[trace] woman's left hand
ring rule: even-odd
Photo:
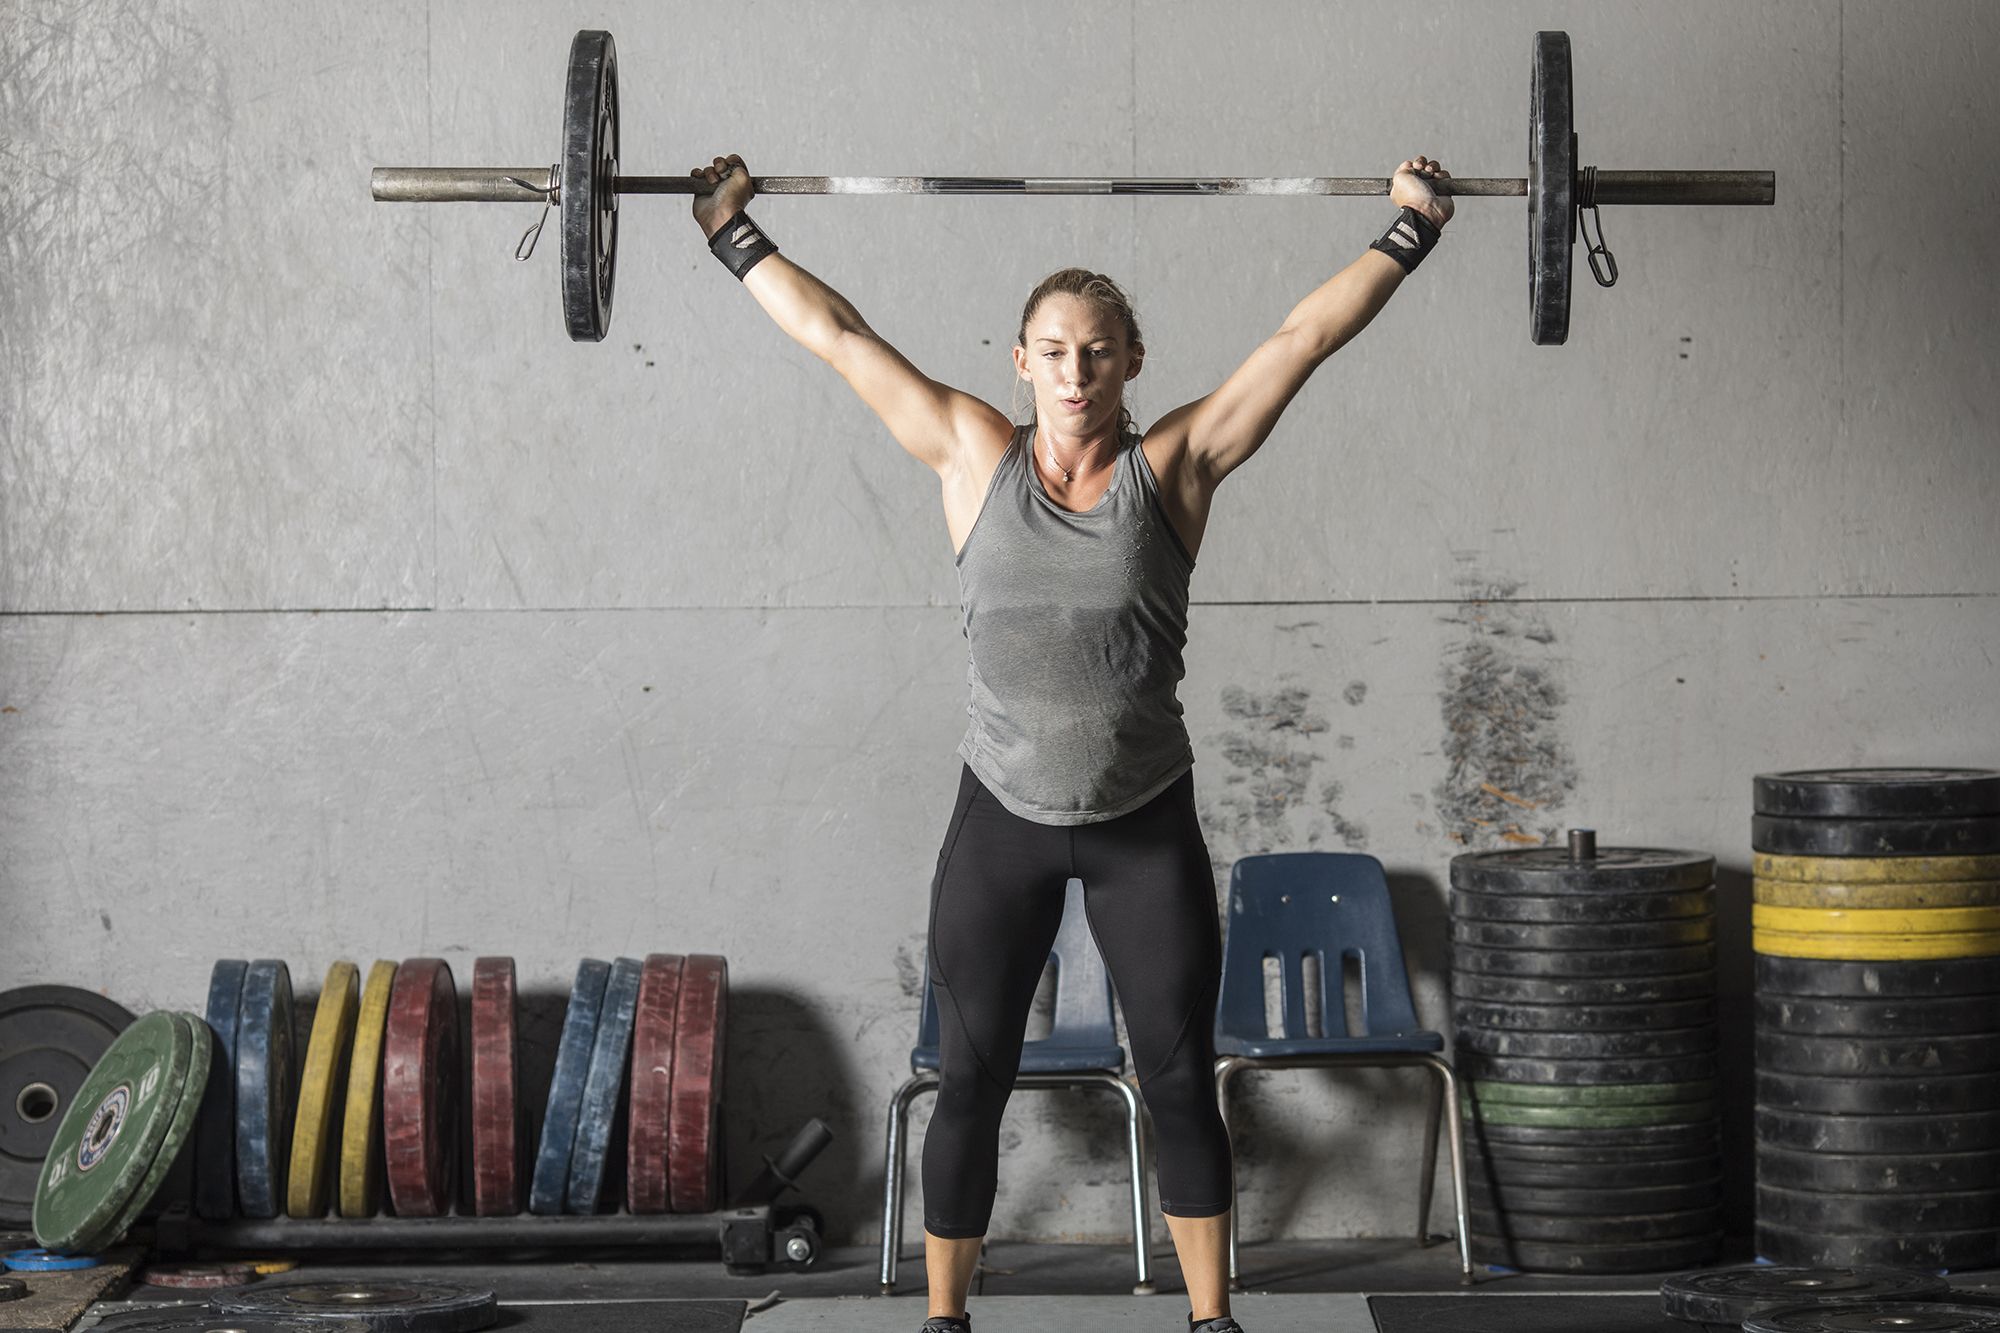
[[[1412,207],[1441,229],[1453,217],[1454,205],[1452,198],[1435,190],[1430,182],[1434,180],[1449,180],[1450,174],[1437,161],[1421,156],[1401,164],[1392,177],[1389,194],[1392,202],[1400,207]]]

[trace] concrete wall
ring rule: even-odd
[[[284,956],[306,990],[331,960],[442,954],[466,982],[475,954],[512,953],[544,1025],[579,956],[709,949],[732,959],[731,1153],[751,1162],[812,1113],[841,1135],[808,1179],[841,1238],[873,1235],[881,1112],[911,1041],[928,876],[956,777],[964,650],[936,487],[830,373],[783,339],[707,255],[680,202],[627,201],[612,338],[575,346],[562,334],[552,240],[525,266],[506,257],[535,209],[375,206],[363,184],[374,163],[544,164],[556,151],[563,52],[576,27],[607,26],[620,42],[628,169],[666,173],[733,148],[763,173],[1378,174],[1423,151],[1461,175],[1522,174],[1527,48],[1537,27],[1571,31],[1584,162],[1778,171],[1774,209],[1606,210],[1619,287],[1581,286],[1568,347],[1527,341],[1519,202],[1467,200],[1442,247],[1366,334],[1322,369],[1260,456],[1222,490],[1197,572],[1186,687],[1200,804],[1216,862],[1278,848],[1365,848],[1391,869],[1423,1018],[1445,1025],[1443,883],[1452,854],[1587,822],[1612,841],[1713,851],[1730,905],[1725,984],[1747,990],[1748,777],[1760,769],[1853,762],[1994,763],[2000,576],[1995,227],[2000,7],[1976,3],[1209,4],[1134,0],[1079,10],[905,3],[678,5],[358,1],[332,9],[226,0],[23,1],[0,12],[0,464],[0,984],[72,981],[138,1006],[197,1006],[214,956]],[[931,374],[1005,404],[1019,300],[1048,269],[1083,262],[1129,282],[1151,347],[1134,402],[1142,422],[1210,389],[1303,294],[1381,231],[1386,204],[1353,200],[769,199],[759,220]],[[1414,1074],[1264,1080],[1240,1119],[1245,1236],[1401,1234],[1412,1225],[1422,1106]],[[998,1235],[1120,1236],[1124,1189],[1111,1110],[1025,1096],[1009,1117]],[[1732,1129],[1742,1131],[1747,1037],[1731,1033]]]

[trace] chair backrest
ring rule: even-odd
[[[1317,957],[1320,975],[1320,1036],[1349,1036],[1343,982],[1344,960],[1355,959],[1360,971],[1361,1036],[1387,1036],[1419,1030],[1383,867],[1371,855],[1346,853],[1283,853],[1242,857],[1232,867],[1218,1024],[1219,1033],[1253,1039],[1267,1038],[1264,958],[1277,958],[1282,978],[1283,1037],[1302,1038],[1309,1036],[1303,959]]]
[[[1063,917],[1050,956],[1057,973],[1051,1032],[1047,1037],[1029,1043],[1029,1047],[1064,1046],[1104,1047],[1116,1044],[1112,986],[1107,968],[1087,923],[1082,882],[1074,878],[1067,882]],[[918,1047],[936,1047],[940,1039],[937,1005],[926,959]]]

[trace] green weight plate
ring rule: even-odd
[[[1468,1219],[1472,1232],[1532,1241],[1613,1244],[1641,1243],[1711,1233],[1719,1227],[1719,1208],[1713,1207],[1659,1214],[1610,1215],[1582,1215],[1566,1213],[1539,1213],[1522,1210],[1499,1211],[1469,1206]]]
[[[1713,1023],[1692,1028],[1581,1032],[1534,1032],[1461,1026],[1456,1033],[1460,1047],[1491,1055],[1563,1059],[1648,1059],[1697,1054],[1716,1050],[1719,1035]]]
[[[615,47],[609,32],[586,30],[577,32],[571,48],[565,92],[560,217],[562,288],[566,325],[573,341],[600,341],[608,330],[614,288],[618,197],[615,187],[619,146],[619,100]]]
[[[1753,1043],[1757,1069],[1777,1072],[1832,1076],[1880,1077],[1907,1073],[1929,1077],[2000,1072],[2000,1035],[1989,1033],[1954,1036],[1894,1036],[1888,1037],[1808,1036],[1758,1029]]]
[[[1805,883],[1912,885],[2000,879],[2000,856],[1852,858],[1758,854],[1752,860],[1753,879]]]
[[[1632,1244],[1546,1243],[1469,1232],[1469,1249],[1475,1260],[1525,1271],[1588,1274],[1621,1274],[1662,1272],[1710,1261],[1720,1249],[1720,1232],[1710,1229],[1688,1236]]]
[[[2000,1074],[1953,1075],[1935,1078],[1901,1075],[1882,1077],[1832,1077],[1784,1073],[1759,1069],[1754,1075],[1756,1105],[1777,1110],[1863,1115],[1900,1115],[1989,1111],[2000,1107]]]
[[[1950,1036],[1991,1031],[2000,1025],[2000,996],[1954,996],[1935,999],[1859,999],[1800,997],[1775,994],[1755,997],[1755,1021],[1758,1029],[1784,1034],[1833,1037]]]
[[[1842,818],[1879,818],[2000,815],[2000,772],[1985,769],[1904,767],[1789,771],[1757,775],[1753,781],[1753,809],[1758,814]]]
[[[1887,909],[1910,910],[2000,906],[2000,880],[1942,881],[1913,884],[1870,882],[1804,882],[1760,878],[1753,880],[1753,904],[1828,910],[1870,910]]]
[[[1841,1234],[1880,1234],[1962,1230],[1993,1226],[2000,1217],[2000,1190],[1990,1189],[1891,1194],[1817,1192],[1779,1188],[1759,1183],[1756,1190],[1757,1216],[1778,1225]]]
[[[1716,1125],[1710,1124],[1705,1137],[1698,1144],[1628,1144],[1613,1146],[1580,1146],[1568,1143],[1515,1143],[1491,1139],[1481,1142],[1480,1126],[1467,1125],[1461,1139],[1469,1155],[1503,1170],[1531,1166],[1577,1167],[1635,1165],[1654,1166],[1693,1159],[1708,1160],[1720,1150]]]
[[[1828,1266],[1885,1265],[1925,1269],[1932,1271],[1980,1269],[2000,1266],[2000,1228],[1989,1226],[1959,1231],[1939,1231],[1901,1235],[1841,1235],[1777,1224],[1759,1216],[1755,1234],[1757,1255],[1776,1263]]]
[[[2000,815],[1892,819],[1820,819],[1759,814],[1752,817],[1752,845],[1755,852],[1787,856],[1874,858],[1899,857],[1988,856],[2000,853]]]
[[[2000,1189],[2000,1151],[1970,1152],[1923,1155],[1870,1154],[1840,1154],[1812,1151],[1790,1151],[1760,1143],[1756,1151],[1756,1183],[1779,1188],[1831,1193],[1898,1193]]]
[[[1457,920],[1558,924],[1605,924],[1682,919],[1711,915],[1715,909],[1715,891],[1711,886],[1687,891],[1534,896],[1526,894],[1449,890],[1449,906],[1452,917]]]
[[[1616,1032],[1655,1028],[1670,1029],[1694,1027],[1714,1023],[1716,1016],[1715,1002],[1708,997],[1693,1000],[1650,1004],[1567,1005],[1555,1004],[1488,1004],[1460,1002],[1453,1006],[1453,1022],[1460,1028],[1472,1027],[1533,1032]]]
[[[1661,920],[1601,923],[1555,923],[1453,919],[1449,930],[1453,944],[1489,949],[1552,951],[1598,950],[1645,950],[1713,942],[1716,926],[1712,915]]]
[[[1467,1125],[1467,1141],[1485,1151],[1509,1151],[1524,1147],[1602,1150],[1614,1148],[1695,1150],[1703,1153],[1712,1150],[1717,1141],[1718,1127],[1713,1120],[1682,1123],[1607,1129],[1558,1126],[1508,1126],[1483,1121]]]
[[[1471,853],[1454,857],[1450,866],[1450,886],[1463,891],[1489,893],[1519,893],[1534,896],[1585,894],[1594,896],[1624,893],[1679,892],[1709,888],[1714,881],[1714,857],[1680,850],[1605,847],[1591,860],[1573,863],[1565,847],[1541,847],[1530,849]]]
[[[1643,949],[1563,950],[1488,948],[1453,942],[1450,962],[1453,970],[1492,976],[1571,979],[1647,977],[1712,972],[1716,964],[1715,944],[1709,943]]]
[[[1545,31],[1536,33],[1533,48],[1527,190],[1529,201],[1529,256],[1532,341],[1538,345],[1558,345],[1565,342],[1569,325],[1575,196],[1576,160],[1569,37],[1563,32]]]
[[[26,1228],[30,1221],[38,1182],[51,1141],[80,1088],[118,1034],[134,1021],[130,1011],[94,992],[68,986],[42,985],[0,991],[0,1229]]]
[[[1526,1160],[1477,1155],[1468,1164],[1468,1174],[1485,1182],[1488,1195],[1497,1192],[1500,1198],[1511,1204],[1516,1200],[1511,1191],[1522,1188],[1547,1188],[1613,1191],[1635,1188],[1668,1186],[1718,1177],[1722,1172],[1721,1156],[1712,1153],[1704,1156],[1646,1160],[1627,1160],[1609,1163]]]
[[[1887,1299],[1918,1300],[1938,1298],[1950,1291],[1950,1282],[1931,1274],[1884,1268],[1832,1269],[1769,1265],[1748,1265],[1739,1267],[1674,1275],[1661,1284],[1661,1309],[1669,1317],[1689,1322],[1722,1324],[1734,1328],[1760,1310],[1806,1303],[1829,1307]]]
[[[1613,1215],[1676,1213],[1720,1207],[1721,1180],[1719,1174],[1670,1184],[1619,1188],[1558,1188],[1521,1185],[1496,1188],[1483,1179],[1468,1180],[1469,1197],[1474,1208],[1511,1217],[1517,1214],[1551,1214],[1577,1220]]]
[[[1758,954],[1753,957],[1755,993],[1850,999],[1932,998],[1953,996],[2000,997],[2000,958],[1966,958],[1892,962],[1807,959]]]
[[[187,1027],[192,1043],[189,1067],[163,1139],[150,1167],[125,1209],[100,1232],[83,1238],[77,1248],[96,1254],[110,1248],[149,1209],[158,1204],[169,1179],[192,1139],[212,1066],[214,1045],[210,1028],[200,1016],[176,1011],[173,1017]]]
[[[1548,1059],[1489,1055],[1459,1046],[1457,1053],[1458,1072],[1476,1079],[1521,1083],[1549,1083],[1620,1084],[1682,1082],[1710,1079],[1716,1075],[1716,1057],[1710,1053],[1653,1059]]]
[[[1501,1103],[1548,1106],[1642,1106],[1708,1100],[1715,1096],[1716,1083],[1711,1079],[1675,1083],[1584,1085],[1565,1084],[1545,1085],[1476,1080],[1471,1085],[1474,1098],[1482,1105]]]
[[[175,1014],[162,1010],[135,1021],[110,1046],[80,1088],[53,1139],[41,1173],[33,1211],[34,1230],[41,1245],[52,1250],[85,1250],[87,1242],[104,1234],[129,1207],[149,1173],[176,1114],[195,1052],[191,1028]]]
[[[1580,1005],[1655,1003],[1712,998],[1717,990],[1714,969],[1660,976],[1589,978],[1566,978],[1495,976],[1460,970],[1455,965],[1450,978],[1451,991],[1456,1000],[1509,1004]]]
[[[1754,1114],[1754,1134],[1759,1146],[1838,1154],[1916,1155],[2000,1150],[2000,1114],[1992,1111],[1906,1115],[1828,1114],[1757,1107]]]
[[[1712,1101],[1626,1106],[1540,1106],[1501,1102],[1480,1104],[1462,1103],[1462,1114],[1477,1115],[1484,1124],[1606,1129],[1647,1126],[1701,1123],[1714,1125],[1716,1117],[1716,1103]]]

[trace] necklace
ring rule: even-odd
[[[1069,467],[1064,467],[1058,460],[1055,453],[1052,439],[1046,440],[1049,465],[1052,469],[1061,473],[1065,484],[1073,483],[1073,469]]]

